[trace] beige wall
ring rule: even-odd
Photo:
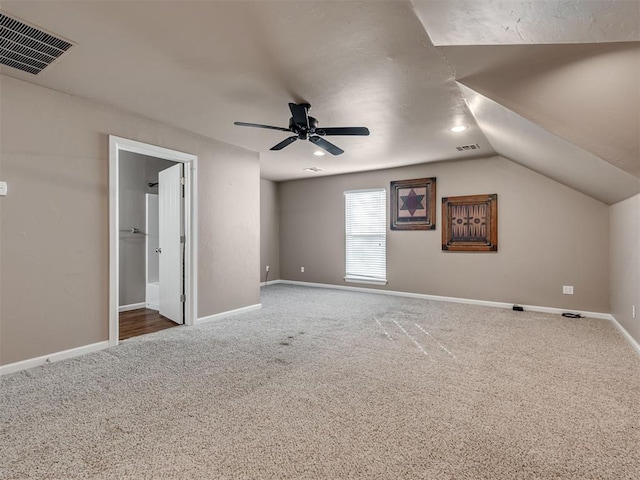
[[[266,278],[270,281],[275,280],[280,278],[280,259],[279,230],[280,226],[279,217],[279,205],[278,184],[268,180],[260,180],[260,187],[261,241],[260,256],[261,254],[260,269],[260,278],[263,283]],[[266,265],[271,267],[267,278],[266,276]]]
[[[283,279],[344,285],[344,190],[389,186],[389,181],[437,176],[437,229],[433,231],[388,231],[387,250],[387,289],[391,290],[599,312],[609,312],[608,237],[608,209],[606,205],[501,157],[487,159],[441,163],[362,173],[280,183],[281,227],[281,275]],[[441,251],[441,196],[497,193],[499,197],[499,253],[454,253]],[[574,285],[574,296],[562,295],[562,285]],[[305,273],[300,272],[300,266],[305,266]]]
[[[611,294],[610,301],[612,314],[616,319],[635,340],[640,342],[640,206],[640,194],[610,207],[610,244]],[[632,317],[632,305],[636,306],[636,319]]]
[[[115,135],[198,155],[198,317],[205,316],[259,303],[258,271],[259,265],[259,160],[257,154],[103,106],[0,75],[1,148],[0,173],[9,186],[9,196],[0,198],[0,363],[6,364],[106,340],[108,336],[108,144],[108,134]]]

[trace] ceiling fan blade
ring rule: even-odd
[[[289,145],[298,139],[298,137],[296,136],[292,136],[287,138],[271,148],[270,150],[274,151],[276,150],[280,150]]]
[[[322,138],[318,136],[312,136],[308,139],[319,147],[334,155],[339,155],[345,152],[335,145]]]
[[[253,127],[283,131],[287,131],[287,132],[291,131],[291,130],[287,128],[271,126],[267,125],[258,124],[242,122],[234,122],[234,125],[242,126]]]
[[[309,127],[308,116],[308,112],[309,104],[299,104],[289,103],[289,107],[292,114],[293,120],[295,124],[307,128]]]
[[[368,128],[364,127],[330,127],[324,128],[325,127],[316,129],[316,133],[323,135],[341,135],[368,136],[370,133]]]

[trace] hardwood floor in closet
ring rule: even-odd
[[[119,340],[125,340],[125,339],[174,327],[179,325],[161,315],[155,310],[143,308],[119,313]]]

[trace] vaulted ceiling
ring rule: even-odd
[[[1,11],[72,41],[76,46],[36,76],[2,65],[0,73],[105,104],[259,152],[262,176],[276,181],[491,155],[498,153],[605,202],[614,203],[640,191],[640,2],[633,0],[492,1],[488,0],[263,1],[186,1],[0,2]],[[288,102],[308,102],[322,126],[368,126],[370,137],[328,137],[345,151],[344,155],[314,157],[314,144],[299,141],[276,153],[268,149],[288,136],[286,132],[233,126],[234,120],[286,127],[290,116]],[[463,133],[450,132],[453,125],[468,125]],[[323,170],[315,175],[302,169],[314,166]],[[478,147],[460,151],[462,145]]]

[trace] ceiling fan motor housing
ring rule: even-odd
[[[313,133],[318,126],[318,122],[316,118],[309,116],[307,117],[309,126],[307,129],[306,125],[296,124],[293,117],[290,118],[289,123],[289,127],[294,133],[298,133],[306,131],[308,133]]]

